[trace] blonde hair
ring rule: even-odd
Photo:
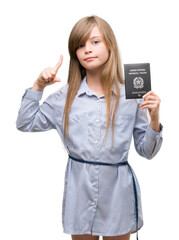
[[[116,39],[114,35],[113,31],[108,23],[104,20],[96,16],[92,16],[88,17],[85,17],[79,20],[74,26],[70,34],[69,39],[68,45],[70,57],[70,61],[68,79],[68,88],[65,106],[63,115],[63,119],[65,116],[64,133],[64,140],[67,132],[69,138],[69,114],[71,106],[81,83],[86,74],[85,70],[78,60],[76,53],[78,46],[85,43],[89,37],[92,29],[95,26],[97,26],[102,35],[103,38],[106,45],[109,50],[109,57],[107,61],[104,65],[101,75],[101,83],[106,101],[106,129],[104,139],[105,139],[109,127],[111,115],[112,117],[112,142],[113,144],[114,132],[114,126],[115,118],[117,107],[119,102],[120,94],[119,82],[124,84],[124,80],[122,72],[122,68]],[[110,101],[112,97],[112,92],[111,90],[114,85],[116,88],[116,98],[114,112],[112,115],[113,110],[114,100],[113,98],[113,104],[111,107]]]

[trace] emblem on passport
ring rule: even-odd
[[[151,90],[150,68],[150,64],[148,63],[140,63],[138,64],[124,64],[125,83],[126,100],[127,99],[140,98],[149,91]]]

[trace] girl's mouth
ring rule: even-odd
[[[84,60],[86,61],[91,61],[96,57],[89,57]]]

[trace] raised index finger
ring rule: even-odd
[[[58,70],[62,64],[63,58],[62,54],[61,56],[60,54],[60,59],[59,60],[55,66],[54,69],[57,74],[57,72]]]

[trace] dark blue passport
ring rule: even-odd
[[[149,91],[151,90],[151,85],[150,68],[150,64],[148,63],[139,63],[137,64],[124,64],[125,83],[126,97],[126,99],[131,99],[140,98]]]

